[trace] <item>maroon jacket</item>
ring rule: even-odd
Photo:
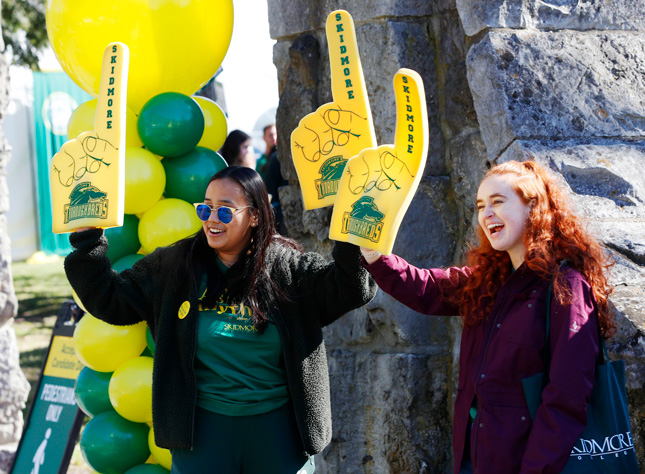
[[[585,427],[587,405],[592,389],[598,346],[597,308],[590,286],[584,277],[570,268],[564,276],[571,290],[571,304],[563,305],[552,299],[550,340],[552,357],[548,384],[543,393],[543,400],[532,423],[525,401],[521,379],[543,371],[542,358],[545,338],[546,294],[549,283],[523,264],[502,287],[487,320],[463,329],[460,350],[459,384],[455,402],[453,436],[454,474],[458,474],[463,457],[469,414],[473,399],[477,397],[478,409],[471,436],[471,454],[474,472],[478,474],[559,473],[567,462],[572,448]],[[429,270],[416,268],[396,255],[382,257],[371,265],[363,264],[374,277],[381,289],[409,307],[423,314],[448,316],[458,314],[457,308],[445,302],[444,297],[459,290],[472,273],[468,267]]]

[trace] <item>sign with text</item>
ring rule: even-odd
[[[72,302],[65,302],[57,320],[37,389],[33,399],[11,472],[13,474],[62,474],[66,472],[75,442],[85,415],[77,406],[75,398],[75,380],[84,366],[75,355],[72,338],[75,325],[69,318],[75,306]]]

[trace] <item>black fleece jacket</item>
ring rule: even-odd
[[[65,260],[65,269],[69,280],[88,313],[113,325],[132,325],[142,320],[146,321],[155,341],[152,395],[156,445],[165,448],[192,448],[196,391],[196,383],[193,365],[195,356],[198,307],[197,278],[178,278],[172,264],[178,247],[172,246],[158,249],[119,274],[112,269],[106,256],[107,242],[100,228],[71,234],[70,241],[75,249]],[[360,265],[359,247],[344,243],[336,243],[333,253],[334,262],[326,262],[319,254],[298,252],[292,249],[278,252],[273,243],[269,248],[266,261],[273,280],[292,297],[287,301],[279,301],[270,313],[280,331],[289,386],[298,426],[305,450],[310,454],[319,453],[331,440],[331,413],[328,368],[322,328],[349,311],[370,302],[377,290],[374,281]],[[188,313],[181,317],[180,307],[185,307],[190,304]]]

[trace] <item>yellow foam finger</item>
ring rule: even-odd
[[[52,197],[53,233],[71,232],[80,227],[110,227],[123,225],[125,177],[125,159],[127,75],[129,60],[128,47],[121,43],[111,43],[106,49],[103,57],[101,83],[94,124],[94,131],[84,132],[75,139],[67,142],[53,158],[50,173],[50,180]]]
[[[326,34],[328,45],[330,61],[332,96],[334,101],[341,110],[350,110],[356,114],[364,117],[371,116],[370,107],[358,47],[353,19],[347,11],[337,10],[329,15],[326,22]]]
[[[291,150],[302,191],[305,209],[313,209],[333,205],[342,171],[348,159],[357,154],[363,149],[376,146],[373,122],[358,49],[352,17],[344,9],[330,13],[327,19],[326,30],[329,51],[333,102],[325,104],[316,111],[304,117],[291,135]]]
[[[330,225],[330,238],[377,250],[386,255],[391,253],[402,220],[417,189],[425,167],[428,147],[428,122],[424,88],[421,77],[414,71],[400,68],[393,80],[396,101],[397,117],[394,144],[365,150],[348,161],[341,178]]]

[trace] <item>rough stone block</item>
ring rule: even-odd
[[[467,60],[468,78],[483,138],[490,158],[496,157],[516,139],[538,139],[547,138],[554,140],[617,137],[638,139],[645,136],[645,36],[621,32],[597,32],[581,33],[568,31],[550,32],[496,30],[490,32],[477,44],[470,49]]]
[[[7,229],[7,222],[5,214],[0,214],[0,325],[4,324],[15,316],[17,312],[18,304],[17,298],[15,294],[11,269],[11,247]]]
[[[0,327],[0,445],[17,441],[21,435],[23,424],[22,410],[25,406],[30,387],[19,365],[19,356],[13,323],[9,322]]]
[[[454,9],[454,0],[438,0],[434,1],[414,0],[407,0],[403,2],[399,0],[380,0],[365,2],[360,2],[349,0],[323,0],[319,2],[307,2],[288,0],[268,0],[270,32],[271,37],[275,39],[297,35],[303,32],[324,29],[327,17],[331,12],[341,9],[348,11],[352,16],[355,24],[370,22],[377,23],[385,19],[400,17],[415,17],[426,16],[447,9]]]
[[[455,10],[451,10],[431,18],[431,29],[435,44],[436,54],[435,64],[438,86],[437,98],[434,102],[438,103],[441,120],[441,127],[444,137],[449,141],[463,133],[464,129],[478,128],[477,119],[471,94],[468,86],[465,63],[468,49],[470,45]]]
[[[641,1],[627,0],[508,0],[455,0],[466,34],[472,36],[487,28],[522,28],[545,29],[597,30],[627,30],[642,31],[645,27],[645,10]]]
[[[17,449],[17,442],[15,443],[11,443],[0,445],[0,474],[7,474],[9,471],[13,463]]]
[[[517,141],[499,158],[500,162],[512,159],[523,160],[528,152],[558,173],[572,192],[573,200],[581,212],[586,216],[597,235],[606,245],[640,265],[645,265],[645,174],[633,171],[642,169],[645,159],[645,142],[630,142],[602,139],[600,140],[572,140],[560,142],[544,141]]]
[[[451,457],[450,438],[445,435],[451,431],[452,395],[451,374],[429,367],[450,367],[452,358],[451,354],[435,356],[408,354],[378,354],[337,350],[329,353],[332,402],[333,430],[332,444],[322,452],[321,474],[338,473],[424,473],[447,472]]]

